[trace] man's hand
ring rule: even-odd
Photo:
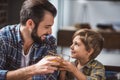
[[[34,65],[35,67],[35,73],[38,74],[43,74],[52,73],[59,68],[57,66],[61,65],[60,64],[58,61],[60,60],[60,58],[55,56],[48,56],[50,57],[45,57],[39,61],[39,62]]]

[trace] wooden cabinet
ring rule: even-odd
[[[104,40],[104,48],[109,49],[120,49],[120,32],[100,32],[104,38],[105,42]],[[72,44],[72,37],[75,31],[76,30],[68,30],[64,29],[66,30],[62,29],[60,31],[59,29],[57,35],[57,39],[58,43],[57,41],[58,46],[68,47],[69,46]]]

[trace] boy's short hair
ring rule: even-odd
[[[85,46],[86,50],[88,51],[92,48],[94,50],[90,57],[89,56],[90,60],[96,58],[98,56],[101,51],[103,47],[103,46],[104,39],[101,34],[93,30],[89,29],[81,29],[77,31],[76,31],[73,36],[74,39],[76,36],[80,36],[81,41],[82,41]]]

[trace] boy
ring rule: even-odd
[[[72,63],[68,61],[63,61],[64,65],[61,69],[61,74],[60,72],[59,80],[105,80],[105,71],[104,67],[99,61],[95,60],[94,60],[99,54],[103,47],[103,41],[104,41],[102,36],[97,32],[94,31],[90,29],[81,29],[77,31],[76,31],[73,36],[73,42],[70,48],[71,48],[71,57],[76,59],[74,63]]]

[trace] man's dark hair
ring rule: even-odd
[[[26,25],[26,21],[29,19],[32,19],[36,25],[40,24],[38,23],[42,21],[46,11],[50,12],[53,16],[54,18],[56,16],[57,12],[56,8],[53,6],[55,5],[53,5],[47,0],[25,0],[21,8],[20,15],[20,22],[22,25]]]

